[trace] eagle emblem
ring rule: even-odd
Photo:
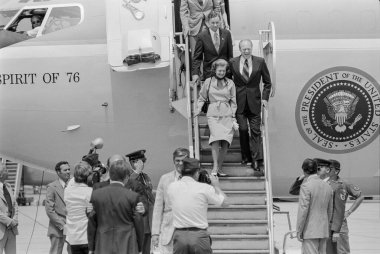
[[[337,132],[341,133],[345,132],[348,126],[349,129],[353,129],[356,124],[362,119],[362,115],[358,114],[353,121],[349,121],[355,113],[356,106],[359,100],[358,96],[353,93],[349,91],[343,90],[337,90],[327,95],[324,99],[324,101],[327,107],[328,115],[332,120],[328,120],[324,113],[322,116],[322,121],[324,126],[327,127],[334,128]]]

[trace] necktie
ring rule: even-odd
[[[9,192],[4,183],[3,185],[3,191],[6,202],[7,202],[8,210],[9,217],[12,218],[13,214],[12,213],[13,211],[12,200]]]
[[[248,59],[246,59],[244,63],[242,74],[243,77],[247,82],[249,78],[249,70]]]
[[[202,6],[203,6],[203,0],[198,0],[199,5]]]
[[[67,187],[68,183],[68,182],[69,181],[65,182],[64,189]]]
[[[220,41],[219,38],[217,31],[216,33],[215,31],[214,36],[214,44],[217,52],[219,52]]]

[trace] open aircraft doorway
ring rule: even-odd
[[[172,36],[171,29],[172,25],[171,0],[132,1],[128,0],[106,0],[107,37],[108,61],[114,71],[122,72],[165,67],[169,65],[170,40]]]

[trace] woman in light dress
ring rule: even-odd
[[[212,70],[213,76],[205,80],[199,94],[196,116],[200,113],[201,109],[207,98],[209,98],[210,104],[208,108],[207,117],[210,134],[209,144],[211,145],[213,161],[213,165],[212,174],[220,176],[227,176],[223,173],[222,168],[223,162],[228,148],[231,144],[233,138],[234,128],[235,130],[239,127],[236,122],[235,115],[237,109],[235,85],[233,81],[225,77],[228,66],[228,62],[223,59],[217,59],[212,65]]]

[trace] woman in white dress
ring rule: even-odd
[[[209,97],[210,104],[208,108],[207,115],[208,124],[210,131],[210,135],[209,144],[211,145],[213,161],[213,165],[212,174],[220,176],[227,176],[223,173],[222,168],[223,162],[228,148],[231,144],[233,138],[234,128],[238,128],[235,117],[236,108],[237,110],[235,85],[232,80],[225,77],[228,66],[228,62],[223,59],[217,59],[212,65],[212,70],[213,76],[205,80],[199,94],[198,102],[197,106],[198,110],[197,114],[199,114],[204,103]]]

